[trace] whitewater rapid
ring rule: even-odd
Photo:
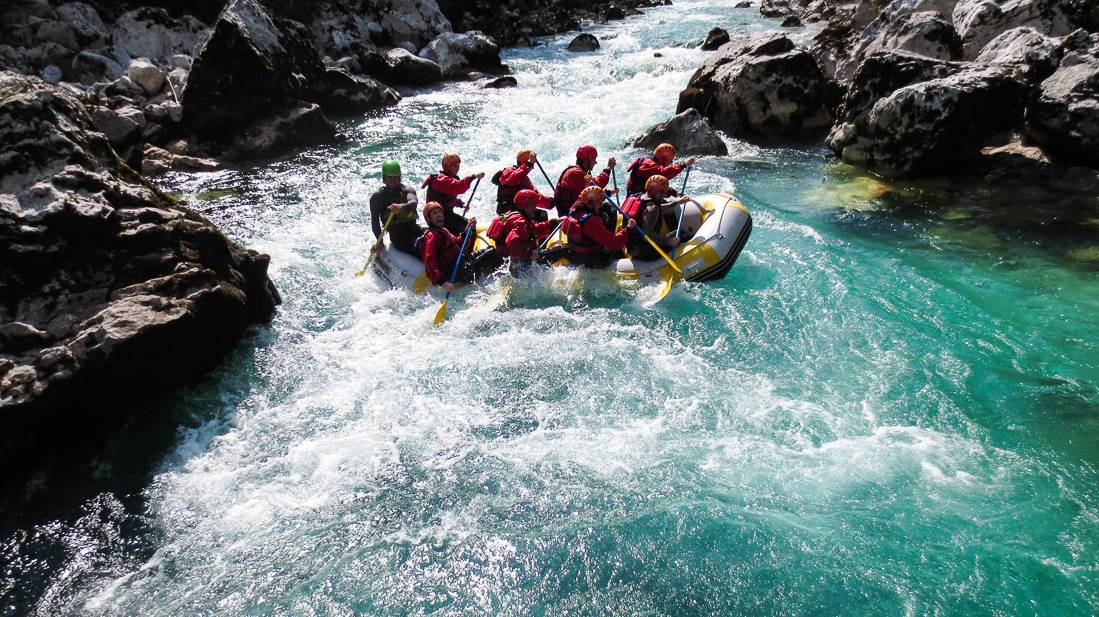
[[[641,291],[594,285],[554,286],[546,273],[518,285],[507,306],[495,303],[493,288],[458,295],[442,328],[429,325],[440,298],[386,288],[375,277],[354,278],[372,240],[367,202],[386,159],[399,159],[410,183],[435,170],[442,151],[461,152],[464,173],[501,169],[521,146],[535,148],[550,175],[559,174],[582,142],[625,164],[641,152],[627,145],[641,130],[672,115],[679,92],[706,55],[692,46],[717,24],[735,34],[772,26],[755,11],[712,0],[686,0],[592,30],[604,45],[596,54],[566,54],[567,34],[504,55],[520,86],[496,91],[461,83],[412,95],[384,114],[344,123],[349,143],[216,174],[174,176],[168,184],[244,245],[271,255],[271,274],[285,301],[272,325],[254,332],[224,367],[168,404],[185,421],[173,448],[141,491],[142,513],[124,512],[109,495],[90,505],[94,521],[48,528],[72,554],[52,576],[36,611],[52,615],[367,615],[1090,614],[1099,598],[1095,452],[1057,437],[1070,429],[1095,445],[1099,285],[1094,272],[1068,267],[1037,246],[1011,246],[1013,266],[1002,268],[993,252],[933,221],[829,202],[831,175],[822,148],[766,149],[729,139],[730,157],[701,159],[687,192],[736,191],[755,216],[756,230],[736,266],[722,282],[682,285],[655,307]],[[495,212],[486,181],[471,212],[485,222]]]

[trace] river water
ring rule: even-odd
[[[4,612],[49,615],[1092,615],[1099,609],[1099,246],[1096,220],[1051,228],[1016,200],[997,205],[993,187],[889,186],[830,162],[822,148],[765,149],[730,140],[730,157],[704,157],[690,179],[689,193],[735,190],[754,214],[756,230],[735,267],[722,282],[681,285],[657,305],[651,289],[618,289],[582,280],[560,285],[545,273],[515,287],[505,305],[493,289],[459,293],[442,328],[429,325],[440,300],[353,277],[371,240],[366,200],[379,183],[381,160],[398,158],[412,181],[432,172],[445,149],[462,152],[465,172],[495,171],[525,145],[536,149],[550,174],[559,173],[581,142],[628,163],[632,136],[673,113],[678,92],[705,55],[689,46],[717,24],[737,33],[774,26],[749,10],[710,0],[687,0],[593,30],[604,42],[597,54],[564,53],[570,35],[547,39],[547,46],[504,53],[521,85],[498,92],[460,85],[415,94],[381,116],[344,122],[349,143],[217,174],[175,176],[166,182],[236,239],[272,256],[271,273],[285,301],[271,326],[254,330],[224,366],[202,383],[146,405],[169,422],[131,428],[97,461],[99,482],[66,514],[5,536]],[[486,221],[491,214],[485,182],[473,211]]]

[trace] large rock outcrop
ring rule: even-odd
[[[1099,58],[1088,53],[1068,52],[1062,60],[1058,69],[1041,83],[1041,92],[1038,100],[1027,109],[1025,129],[1027,137],[1033,142],[1040,145],[1050,154],[1065,162],[1087,164],[1099,168]]]
[[[241,336],[248,324],[269,319],[280,299],[267,275],[268,257],[237,246],[208,221],[150,185],[120,160],[83,105],[67,87],[51,86],[34,77],[0,71],[0,223],[0,449],[3,465],[26,463],[21,457],[68,440],[84,439],[84,431],[103,428],[126,404],[140,397],[188,381],[216,365]]]
[[[495,71],[502,69],[498,45],[489,37],[478,31],[463,33],[442,33],[419,51],[419,56],[438,65],[446,77],[457,78],[465,77],[470,70]]]
[[[1002,33],[1013,28],[1026,26],[1048,36],[1062,36],[1074,30],[1079,6],[1087,3],[1075,3],[1068,0],[958,0],[952,15],[953,22],[961,38],[963,46],[963,57],[968,60],[975,59],[988,43]]]
[[[216,136],[294,102],[307,92],[309,83],[323,75],[324,67],[314,45],[299,23],[271,16],[256,0],[232,0],[221,14],[210,37],[203,43],[193,63],[181,100],[185,123],[201,134]]]
[[[1020,27],[1003,32],[987,44],[977,56],[976,62],[982,64],[994,64],[1008,66],[1015,70],[1020,79],[1032,82],[1038,82],[1046,78],[1056,70],[1062,53],[1060,42],[1027,27]]]
[[[1005,67],[985,67],[941,62],[900,52],[889,52],[873,56],[858,70],[841,109],[841,119],[828,135],[827,144],[845,161],[889,174],[914,176],[950,173],[963,170],[978,157],[981,148],[992,136],[1019,126],[1030,93],[1028,87],[1019,81]]]
[[[680,154],[702,154],[725,155],[729,152],[725,143],[713,128],[709,121],[695,109],[690,108],[648,129],[631,144],[635,147],[651,149],[662,143],[672,143]]]
[[[767,143],[777,141],[810,139],[824,135],[831,123],[828,85],[812,56],[807,51],[796,49],[791,41],[780,33],[767,32],[753,34],[726,44],[713,53],[691,78],[686,89],[680,95],[677,113],[695,107],[717,127],[736,137],[751,141]]]

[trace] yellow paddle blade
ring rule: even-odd
[[[664,284],[663,285],[659,296],[657,302],[664,299],[670,292],[674,284],[676,277],[670,274],[663,277]]]
[[[420,274],[412,285],[412,291],[416,294],[422,294],[427,292],[431,285],[430,281],[426,274]]]
[[[439,326],[445,319],[446,317],[446,311],[449,300],[449,298],[447,298],[438,309],[434,319],[433,325]]]
[[[657,244],[647,233],[644,237],[661,256],[677,273],[682,274],[682,270],[678,266]]]

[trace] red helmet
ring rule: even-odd
[[[591,145],[582,145],[576,152],[576,157],[579,159],[588,160],[597,158],[598,153],[595,147]]]
[[[524,207],[528,205],[537,203],[539,199],[540,195],[537,191],[529,189],[525,189],[517,192],[513,201],[517,207]]]

